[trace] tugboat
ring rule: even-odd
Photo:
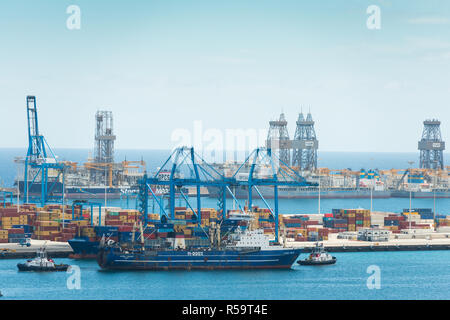
[[[28,260],[24,263],[18,263],[17,266],[20,271],[67,271],[69,265],[63,264],[57,264],[51,259],[47,259],[47,253],[44,248],[40,248],[37,252],[36,257],[32,260]]]
[[[318,243],[317,241],[315,248],[314,246],[313,250],[307,259],[303,260],[298,260],[297,263],[301,265],[324,265],[333,264],[337,261],[336,257],[332,256],[324,250],[323,244]]]

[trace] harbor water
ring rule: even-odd
[[[335,265],[321,266],[301,266],[297,264],[290,270],[199,271],[123,271],[119,272],[101,271],[95,261],[62,259],[57,261],[78,266],[80,272],[67,273],[63,272],[43,273],[18,272],[16,265],[20,260],[0,260],[0,289],[4,295],[3,299],[149,299],[179,299],[184,300],[207,299],[273,299],[277,300],[306,299],[450,299],[450,251],[436,251],[428,252],[414,251],[412,252],[384,252],[334,253],[338,260]],[[302,254],[300,258],[305,258],[307,254]],[[78,280],[73,279],[79,274]]]

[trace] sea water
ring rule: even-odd
[[[51,272],[47,273],[27,272],[19,272],[16,265],[20,260],[0,260],[0,289],[4,295],[3,299],[170,299],[194,300],[199,299],[241,299],[245,300],[256,299],[426,299],[450,299],[450,251],[404,251],[396,252],[333,253],[337,258],[337,264],[324,266],[302,266],[295,264],[291,270],[249,270],[167,271],[102,271],[94,260],[57,259],[57,263],[65,263],[77,266],[77,272]],[[301,260],[307,257],[305,253],[300,255]]]

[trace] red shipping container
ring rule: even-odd
[[[22,228],[16,228],[18,229],[12,228],[14,229],[9,229],[8,232],[8,234],[22,234],[24,233],[24,229]]]
[[[37,229],[35,230],[46,231],[59,231],[59,227],[51,227],[45,226],[47,227],[39,226],[35,228]]]
[[[131,232],[133,227],[132,226],[122,225],[124,226],[119,226],[118,230],[120,231],[118,232]]]
[[[62,233],[61,234],[63,238],[68,238],[70,239],[75,237],[75,234],[69,233],[64,233],[66,232]]]

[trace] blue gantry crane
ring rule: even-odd
[[[222,219],[226,219],[227,208],[226,201],[228,194],[235,201],[242,212],[245,212],[231,189],[235,187],[242,188],[248,188],[248,198],[250,211],[252,208],[253,190],[255,190],[272,214],[275,222],[275,242],[278,242],[278,186],[305,186],[309,183],[268,148],[259,148],[253,151],[238,168],[231,177],[226,177],[215,168],[209,164],[191,148],[183,147],[175,149],[155,175],[149,178],[146,173],[140,182],[139,195],[139,209],[143,215],[145,226],[148,221],[148,203],[150,194],[158,204],[162,213],[162,221],[164,216],[165,222],[169,219],[174,220],[175,216],[175,194],[180,194],[194,214],[200,226],[201,202],[201,187],[212,187],[218,189],[219,206],[218,212],[222,214]],[[259,190],[258,186],[273,186],[274,192],[274,209],[272,209]],[[158,197],[152,189],[152,186],[168,186],[168,213],[165,205],[164,198]],[[185,193],[184,187],[196,187],[196,211],[191,205]],[[248,178],[244,179],[238,176],[244,167],[249,169]],[[160,173],[166,170],[170,171],[170,179],[161,179]],[[270,175],[261,174],[262,167],[271,171]]]
[[[90,207],[90,222],[91,226],[94,226],[94,208],[97,207],[99,213],[98,220],[99,218],[98,225],[99,226],[103,225],[101,223],[102,219],[101,212],[102,204],[97,202],[90,202],[86,200],[76,200],[72,202],[72,221],[79,220],[84,220],[83,215],[83,207],[85,206]],[[75,218],[75,209],[79,209],[79,214],[78,218]]]
[[[144,217],[144,224],[148,223],[148,210],[149,192],[157,203],[165,220],[175,220],[175,200],[177,195],[179,195],[196,216],[197,222],[199,226],[201,222],[201,187],[206,186],[214,186],[220,188],[223,192],[225,199],[227,191],[232,192],[229,188],[230,182],[212,166],[207,163],[203,158],[194,151],[194,148],[181,147],[174,150],[159,170],[153,176],[149,177],[146,173],[140,183],[139,192],[139,208]],[[158,196],[154,191],[151,186],[163,186],[168,187],[168,206],[165,205],[165,201],[163,196]],[[196,187],[196,211],[191,205],[185,190],[186,187]],[[219,212],[226,212],[226,201],[223,199]],[[168,180],[160,175],[165,171],[171,171]]]
[[[9,197],[11,205],[13,202],[13,192],[7,191],[1,191],[2,196],[1,198],[3,201],[3,207],[6,207],[6,202],[8,197]]]
[[[51,196],[53,200],[56,198],[53,194],[54,188],[62,175],[64,175],[64,171],[65,165],[57,161],[56,157],[42,134],[40,134],[38,124],[38,116],[35,96],[27,96],[27,109],[28,131],[28,138],[29,142],[28,146],[27,155],[25,159],[24,184],[24,198],[28,203],[29,199],[30,190],[34,186],[40,184],[40,200],[42,207],[50,200]],[[56,170],[57,176],[49,180],[49,170]]]
[[[307,181],[279,157],[269,148],[257,148],[250,154],[232,176],[234,180],[245,166],[249,167],[248,179],[242,181],[236,180],[236,184],[247,188],[248,192],[248,206],[251,211],[253,202],[253,191],[254,189],[270,212],[275,222],[275,242],[278,242],[279,218],[278,191],[279,186],[306,186],[310,184]],[[272,209],[258,188],[259,186],[273,187],[274,208]],[[265,168],[270,174],[265,172],[261,172],[261,168]]]

